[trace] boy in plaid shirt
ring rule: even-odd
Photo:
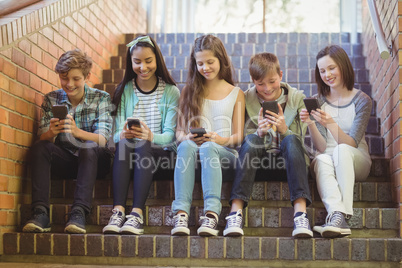
[[[91,74],[92,60],[78,48],[64,53],[58,61],[55,70],[59,75],[61,88],[45,95],[42,105],[42,113],[38,133],[40,140],[32,146],[30,152],[32,172],[32,217],[23,228],[23,232],[50,232],[49,207],[49,190],[51,174],[69,178],[73,177],[77,179],[72,207],[65,229],[67,233],[86,233],[85,226],[85,219],[91,208],[93,186],[97,175],[108,172],[111,164],[112,155],[106,145],[111,134],[112,124],[112,118],[110,114],[112,108],[109,93],[92,88],[86,84]],[[65,119],[54,117],[52,110],[53,105],[65,105],[68,109],[68,113]]]

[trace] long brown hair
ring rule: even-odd
[[[126,67],[124,76],[121,82],[119,83],[113,96],[113,103],[116,109],[112,113],[112,115],[116,115],[117,111],[120,107],[121,99],[126,84],[133,79],[136,79],[137,75],[133,70],[131,57],[132,51],[134,51],[135,47],[147,47],[151,49],[154,53],[156,58],[157,68],[155,74],[157,77],[161,77],[163,81],[164,81],[168,84],[176,85],[175,81],[171,76],[166,66],[164,59],[160,50],[157,44],[154,39],[148,36],[152,42],[154,46],[149,43],[145,42],[138,42],[134,48],[128,47],[126,55]],[[136,37],[136,39],[141,37],[145,35],[141,35]]]
[[[183,115],[178,117],[178,129],[183,131],[188,132],[186,125],[187,123],[191,127],[198,127],[200,123],[199,119],[197,119],[200,115],[205,95],[204,88],[205,78],[198,72],[196,63],[195,54],[205,50],[209,50],[213,53],[214,57],[218,58],[220,65],[220,69],[218,75],[218,79],[222,79],[234,86],[233,72],[234,74],[233,67],[222,42],[220,39],[212,35],[203,35],[195,40],[191,53],[190,58],[186,83],[181,93],[179,105],[180,111]]]
[[[343,48],[337,45],[329,45],[323,49],[317,54],[316,59],[317,62],[321,58],[328,55],[338,66],[345,86],[349,91],[353,90],[354,84],[354,80],[355,74],[350,60],[347,54]],[[327,96],[330,92],[330,88],[322,79],[320,74],[321,73],[316,62],[315,74],[315,78],[317,85],[317,90],[319,95],[323,96]]]

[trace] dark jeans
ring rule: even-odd
[[[154,144],[149,141],[142,140],[137,142],[132,140],[122,139],[116,146],[115,157],[113,167],[113,188],[114,206],[119,205],[125,207],[127,198],[130,181],[133,179],[133,208],[139,208],[144,210],[146,201],[152,182],[154,173],[161,167],[171,167],[174,163],[174,152],[166,150],[159,146]]]
[[[257,169],[260,168],[261,160],[262,158],[268,156],[264,147],[264,139],[254,134],[249,134],[244,140],[240,149],[236,169],[236,173],[232,188],[230,203],[230,205],[233,199],[240,199],[244,201],[246,206],[251,195]],[[293,135],[289,135],[282,140],[280,146],[280,155],[284,158],[286,167],[287,179],[289,187],[291,201],[293,206],[293,201],[301,197],[306,199],[307,205],[311,204],[311,196],[308,181],[308,172],[304,156],[303,145],[297,136]],[[281,161],[270,161],[276,163]],[[274,155],[270,154],[270,158]]]
[[[49,209],[49,201],[50,183],[51,175],[56,175],[66,179],[73,178],[77,179],[74,195],[74,201],[73,206],[81,206],[88,214],[91,208],[94,183],[98,174],[107,173],[110,169],[111,165],[112,155],[107,147],[99,147],[97,143],[90,141],[86,142],[84,147],[80,148],[77,156],[57,145],[47,140],[42,140],[35,143],[30,150],[30,159],[32,174],[32,206],[41,205]]]

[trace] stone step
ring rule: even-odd
[[[83,235],[55,234],[5,233],[3,241],[4,254],[0,256],[0,262],[29,262],[77,264],[82,263],[118,265],[173,266],[229,266],[233,267],[237,266],[248,267],[252,266],[287,267],[336,267],[399,267],[402,257],[402,240],[398,238],[350,238],[328,239],[317,238],[307,239],[295,239],[287,237],[211,237],[207,238],[196,236],[177,237],[166,235],[140,235],[142,236],[87,234]]]
[[[390,194],[392,191],[392,182],[383,181],[383,178],[369,178],[364,182],[356,182],[354,186],[354,202],[362,202],[379,204],[384,203],[391,203],[396,199]],[[286,181],[256,181],[253,186],[253,191],[251,197],[252,200],[261,201],[289,201],[290,197],[288,185]],[[173,180],[159,180],[153,182],[147,198],[153,200],[174,200],[174,189]],[[74,194],[75,180],[51,180],[51,201],[55,202],[59,199],[63,201],[65,199],[72,199]],[[113,199],[112,186],[112,179],[106,179],[104,180],[97,180],[95,183],[93,198],[101,202],[105,199]],[[232,186],[232,181],[223,181],[221,199],[224,200],[229,200]],[[202,200],[202,189],[201,182],[196,179],[193,195],[193,200]],[[309,181],[313,201],[321,201],[314,181]],[[128,191],[128,198],[132,198],[133,189],[131,182]],[[174,175],[169,173],[167,176]],[[174,173],[170,169],[169,172]]]
[[[275,205],[281,205],[271,207],[264,204],[252,204],[244,210],[244,221],[245,231],[247,235],[269,236],[290,236],[293,228],[293,208],[288,204],[281,203]],[[359,235],[365,237],[382,237],[397,236],[399,228],[398,220],[399,218],[399,213],[397,208],[357,208],[354,208],[354,215],[349,221],[349,225],[353,231],[352,235]],[[147,204],[144,213],[144,226],[148,228],[151,233],[165,234],[169,234],[173,223],[170,202],[167,204]],[[96,204],[87,218],[87,231],[96,233],[102,232],[102,228],[107,224],[112,213],[113,204]],[[51,214],[52,232],[63,232],[68,213],[71,209],[71,204],[53,204],[51,207]],[[307,208],[308,215],[311,226],[320,225],[324,224],[327,213],[325,209],[320,205],[312,204],[314,205]],[[199,225],[199,220],[203,213],[203,206],[202,202],[198,202],[193,205],[189,219],[189,226],[193,228],[193,233],[196,234],[196,229]],[[221,231],[224,229],[226,222],[225,217],[230,213],[230,208],[226,202],[223,206],[218,225]],[[19,219],[20,217],[22,225],[30,218],[30,205],[21,205]],[[131,211],[131,206],[127,204],[126,211]],[[355,234],[355,230],[359,232]]]

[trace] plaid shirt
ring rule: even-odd
[[[51,92],[45,95],[42,105],[42,114],[38,131],[39,136],[48,131],[50,123],[50,119],[53,118],[52,107],[54,105],[67,105],[69,112],[73,117],[77,127],[85,131],[102,135],[108,141],[112,131],[112,119],[111,115],[112,107],[110,96],[108,93],[85,85],[84,99],[76,108],[74,114],[73,112],[72,105],[63,89],[59,89]],[[68,150],[74,154],[85,141],[74,139],[70,133],[60,133],[57,137],[55,143]]]

